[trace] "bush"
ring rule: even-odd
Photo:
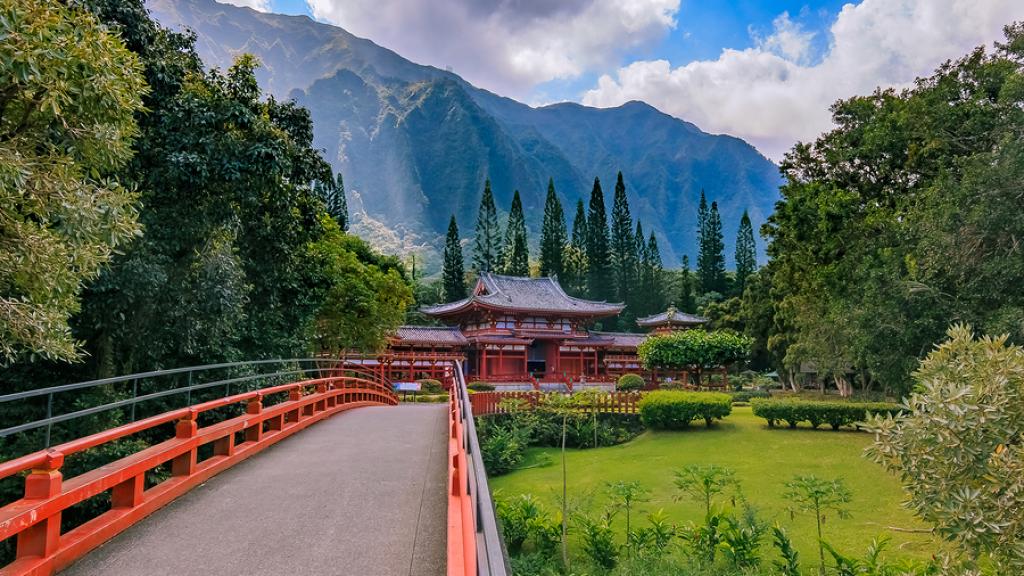
[[[446,391],[440,381],[433,379],[422,379],[417,381],[421,384],[421,392],[428,394],[438,394]]]
[[[768,398],[771,396],[769,392],[758,390],[742,390],[728,393],[731,397],[734,404],[751,402],[753,398]]]
[[[640,390],[645,387],[646,382],[642,376],[632,373],[627,373],[619,377],[616,387],[618,391],[635,391]]]
[[[479,392],[494,391],[495,389],[495,385],[480,381],[475,381],[467,385],[467,389]]]
[[[641,418],[644,424],[650,428],[675,430],[686,428],[694,420],[703,419],[709,427],[714,420],[724,418],[731,413],[732,398],[727,394],[706,392],[656,391],[647,394],[639,403]]]
[[[834,431],[844,426],[852,426],[867,419],[869,415],[894,415],[900,412],[900,406],[896,404],[876,402],[872,403],[840,401],[814,401],[794,399],[774,399],[754,398],[751,402],[754,415],[765,419],[772,428],[779,422],[786,422],[790,428],[795,428],[801,422],[809,422],[813,429],[827,423]]]

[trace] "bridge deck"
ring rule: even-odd
[[[434,576],[445,573],[446,539],[446,509],[447,404],[358,408],[319,423],[229,469],[148,517],[62,572],[66,576],[91,575],[275,575],[286,574],[383,576],[398,575]]]

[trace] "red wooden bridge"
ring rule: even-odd
[[[14,542],[14,559],[0,567],[0,575],[65,573],[73,575],[300,574],[504,576],[507,566],[478,449],[470,402],[459,364],[453,366],[455,381],[448,405],[399,405],[389,380],[358,365],[313,359],[229,364],[139,374],[0,396],[0,404],[46,399],[46,417],[15,425],[0,423],[0,439],[45,431],[46,448],[0,464],[0,481],[24,480],[24,497],[0,506],[0,541]],[[110,410],[131,411],[129,423],[49,447],[52,428]],[[53,415],[54,396],[130,384],[132,396]],[[64,462],[132,438],[147,438],[146,447],[65,478]],[[109,502],[106,508],[74,526],[62,521],[69,510],[87,503]],[[199,378],[204,373],[272,364],[276,371],[223,378]],[[188,385],[148,388],[139,384],[188,374]],[[163,410],[136,420],[136,413],[156,405]],[[183,407],[167,410],[168,401],[184,396]]]

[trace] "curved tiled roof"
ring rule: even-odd
[[[646,327],[670,324],[685,325],[697,325],[707,323],[708,319],[704,317],[681,312],[674,308],[670,308],[665,312],[636,320],[638,325]]]
[[[590,331],[591,336],[596,336],[600,338],[610,340],[609,346],[617,348],[635,348],[646,339],[649,335],[645,333],[609,332]]]
[[[624,306],[620,304],[592,301],[577,298],[567,295],[554,277],[532,278],[506,276],[487,273],[481,275],[472,295],[465,299],[445,304],[423,308],[421,312],[434,316],[442,316],[458,313],[477,305],[488,308],[518,312],[549,313],[600,317],[615,315],[621,312]]]
[[[468,342],[460,330],[456,327],[406,326],[400,326],[392,339],[399,343],[409,345],[448,346],[465,346]]]

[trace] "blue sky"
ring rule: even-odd
[[[768,157],[778,160],[796,141],[811,139],[831,126],[829,108],[836,100],[870,92],[879,87],[898,89],[912,85],[915,78],[929,75],[940,63],[1001,39],[1003,25],[1024,18],[1024,0],[809,0],[221,0],[282,13],[307,14],[374,41],[416,62],[451,69],[476,85],[536,106],[566,100],[604,108],[639,99],[710,132],[731,134],[749,141]]]

